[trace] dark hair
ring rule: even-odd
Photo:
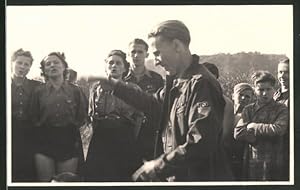
[[[276,80],[274,76],[268,71],[257,71],[253,73],[251,77],[253,84],[256,85],[257,83],[264,82],[270,82],[270,83],[274,88],[276,81]]]
[[[148,34],[148,38],[160,36],[162,36],[162,37],[170,40],[177,39],[184,43],[187,46],[189,46],[191,40],[190,35],[190,33],[188,29],[184,23],[178,20],[168,20],[160,23],[152,29],[152,31]]]
[[[287,64],[289,65],[289,61],[290,63],[289,58],[284,58],[280,60],[278,64],[282,63]]]
[[[219,71],[216,65],[212,63],[206,62],[202,64],[218,79],[219,77]]]
[[[50,53],[45,57],[43,59],[40,63],[41,67],[40,66],[41,72],[41,76],[42,76],[46,79],[44,80],[48,80],[48,76],[45,75],[45,63],[46,59],[50,56],[56,56],[61,60],[65,67],[65,69],[63,73],[63,76],[65,80],[67,77],[68,71],[67,67],[68,69],[68,64],[65,60],[65,56],[63,52],[62,53],[58,52],[52,52]]]
[[[67,74],[68,78],[67,76],[68,81],[72,83],[76,82],[77,78],[77,72],[74,70],[70,68],[66,69],[68,70],[68,76]]]
[[[11,60],[12,62],[16,60],[18,56],[23,56],[27,57],[31,59],[31,65],[33,61],[33,59],[32,55],[30,51],[25,51],[21,48],[17,50],[16,50],[11,57]]]
[[[148,45],[143,39],[136,38],[130,42],[129,45],[130,46],[132,44],[140,44],[145,46],[145,50],[148,51],[149,46]]]
[[[112,56],[115,55],[116,55],[122,58],[125,70],[125,72],[124,72],[122,77],[125,77],[128,73],[130,64],[127,62],[126,57],[126,53],[125,53],[121,50],[113,50],[108,54],[107,58]],[[105,59],[105,62],[107,62],[107,59]]]

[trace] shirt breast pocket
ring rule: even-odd
[[[72,115],[75,115],[77,109],[77,105],[75,101],[73,99],[69,98],[67,98],[66,101],[67,108]]]

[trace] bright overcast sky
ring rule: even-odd
[[[191,31],[191,51],[200,55],[209,55],[219,53],[231,53],[257,51],[262,53],[285,54],[292,59],[293,49],[293,6],[291,5],[225,6],[214,5],[208,6],[199,5],[187,6],[175,6],[7,6],[6,13],[7,54],[8,64],[13,51],[20,48],[31,51],[34,57],[34,63],[29,74],[29,78],[40,75],[39,64],[43,57],[53,51],[64,51],[69,66],[77,71],[79,75],[103,75],[104,61],[106,55],[112,49],[121,49],[126,52],[129,40],[138,37],[147,40],[147,34],[153,25],[168,19],[175,19],[183,21]]]

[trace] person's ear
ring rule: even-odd
[[[183,43],[179,40],[178,39],[174,39],[173,42],[174,47],[176,52],[180,52],[183,51],[184,47]]]

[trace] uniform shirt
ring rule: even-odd
[[[31,80],[24,78],[22,85],[16,85],[14,81],[14,79],[12,79],[11,87],[12,97],[12,116],[13,120],[18,120],[22,121],[30,119],[28,117],[29,110],[28,109],[30,99],[32,95],[33,90],[42,83],[38,82],[40,81]]]
[[[124,81],[134,83],[138,85],[142,90],[148,93],[154,93],[160,88],[163,86],[163,80],[161,76],[157,73],[153,71],[147,70],[146,67],[144,73],[139,80],[135,77],[133,71],[131,70],[129,70],[129,72],[127,76],[125,77]]]
[[[163,130],[163,137],[165,156],[169,162],[160,168],[164,176],[175,176],[177,181],[223,180],[232,179],[231,173],[224,158],[225,154],[221,146],[222,125],[225,102],[223,96],[221,86],[211,73],[202,65],[198,63],[200,58],[193,54],[193,63],[184,71],[183,76],[179,79],[169,80],[168,78],[164,89],[160,90],[154,95],[143,93],[129,88],[125,85],[121,83],[117,83],[115,87],[114,94],[130,104],[145,112],[156,113],[161,122],[161,126]],[[193,140],[186,142],[187,134]],[[188,146],[183,150],[181,145],[188,143]]]
[[[138,129],[135,130],[140,130],[140,128],[142,121],[144,115],[131,106],[127,104],[122,100],[118,98],[112,94],[112,91],[107,91],[103,90],[103,89],[100,82],[97,82],[92,85],[90,92],[89,101],[89,108],[88,115],[94,120],[105,119],[105,117],[125,118],[134,124]],[[140,89],[137,85],[133,84],[127,84],[129,83],[126,84],[131,86],[135,89],[140,90]],[[135,131],[136,134],[139,131]]]
[[[247,157],[244,161],[249,163],[248,168],[244,168],[244,170],[248,170],[248,176],[250,179],[265,180],[280,180],[281,171],[285,168],[282,168],[283,164],[283,135],[287,132],[288,128],[288,111],[285,105],[272,101],[266,105],[260,106],[256,103],[252,103],[244,108],[241,118],[235,128],[235,138],[238,140],[249,142],[249,146],[247,148],[248,153]],[[248,130],[246,126],[250,123],[255,123],[255,126],[253,130]]]
[[[30,109],[35,126],[42,126],[44,125],[56,127],[60,127],[68,125],[74,125],[80,127],[85,121],[87,117],[87,105],[88,103],[86,98],[78,86],[65,81],[59,89],[55,89],[50,82],[40,86],[34,91],[32,100],[30,105]]]
[[[139,131],[138,143],[139,149],[140,147],[141,156],[144,159],[148,160],[153,159],[155,152],[154,148],[155,144],[155,134],[156,136],[155,130],[157,125],[159,125],[158,120],[153,119],[153,114],[150,113],[145,115],[140,132]],[[135,78],[134,72],[130,69],[128,74],[125,78],[124,80],[128,82],[134,83],[136,84],[145,92],[153,94],[153,93],[157,92],[158,89],[163,87],[163,80],[161,76],[157,73],[153,71],[151,71],[145,68],[144,72],[140,78],[139,77],[139,81],[136,76]],[[162,147],[160,144],[160,148],[156,151],[162,152]]]
[[[280,102],[278,103],[286,104],[284,105],[289,106],[289,91],[283,92],[282,94],[281,89],[278,89],[275,93],[273,97],[275,101]]]

